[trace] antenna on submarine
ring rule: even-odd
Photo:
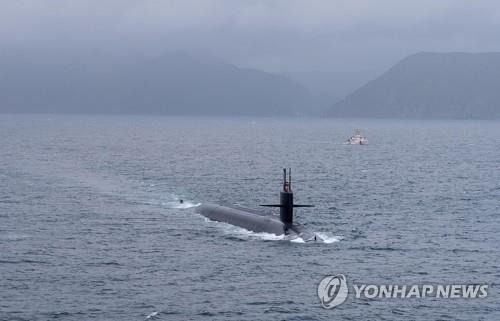
[[[283,168],[283,191],[287,191],[287,177],[286,168]]]
[[[289,176],[288,185],[290,193],[292,191],[291,184],[291,168],[289,168]]]
[[[291,168],[288,169],[288,181],[287,178],[287,169],[285,168],[283,168],[283,191],[288,193],[292,193],[291,184]]]

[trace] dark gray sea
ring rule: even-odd
[[[115,116],[0,115],[0,320],[406,320],[500,320],[500,121],[442,121],[228,118],[206,118]],[[195,213],[194,206],[205,201],[229,203],[257,209],[259,204],[278,202],[283,167],[292,167],[296,202],[317,205],[313,208],[298,209],[295,219],[328,241],[300,243],[264,234],[255,234],[229,225],[209,221]],[[344,274],[349,282],[375,284],[488,284],[488,297],[480,299],[448,298],[398,298],[358,299],[351,292],[346,302],[330,310],[322,308],[316,289],[323,276]],[[371,143],[365,146],[343,144],[356,128],[361,128]]]

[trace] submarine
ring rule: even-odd
[[[307,207],[314,207],[314,205],[306,205],[294,204],[291,180],[291,169],[288,170],[288,177],[287,174],[287,169],[283,169],[283,188],[280,194],[280,204],[265,204],[259,205],[265,207],[274,207],[279,208],[280,214],[279,219],[272,217],[263,215],[257,211],[247,208],[232,206],[226,206],[209,203],[204,203],[196,208],[196,212],[211,220],[226,223],[243,228],[247,230],[259,233],[268,233],[278,235],[276,236],[284,235],[286,239],[294,239],[299,237],[305,241],[321,241],[321,238],[301,225],[294,222],[294,208]]]

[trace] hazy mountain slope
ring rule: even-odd
[[[145,113],[149,114],[256,115],[292,115],[298,113],[307,113],[311,96],[306,88],[284,77],[260,71],[241,68],[212,59],[200,58],[177,52],[149,61],[134,59],[116,61],[102,57],[82,57],[71,59],[60,57],[33,57],[29,55],[3,55],[0,59],[0,112],[58,112],[81,113]]]
[[[329,115],[347,117],[392,117],[415,118],[500,118],[500,53],[479,53],[475,54],[461,53],[420,53],[407,57],[376,79],[363,86],[338,103],[330,110]]]

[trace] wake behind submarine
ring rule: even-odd
[[[293,194],[291,186],[291,169],[289,169],[287,178],[287,170],[283,168],[283,189],[280,193],[280,204],[265,204],[259,206],[270,207],[280,207],[280,215],[279,220],[268,216],[265,216],[258,212],[250,209],[238,207],[231,207],[208,203],[204,203],[197,208],[196,212],[214,221],[222,222],[237,226],[253,232],[274,234],[279,236],[283,235],[287,238],[293,239],[299,237],[305,241],[311,241],[322,240],[320,237],[309,231],[302,225],[294,223],[293,218],[293,214],[294,208],[305,207],[314,207],[314,205],[304,205],[294,204],[293,199]]]

